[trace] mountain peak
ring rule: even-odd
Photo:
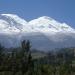
[[[18,15],[14,14],[0,14],[3,16],[7,16],[14,17],[12,16],[16,17]]]
[[[50,17],[46,16],[41,16],[43,17],[40,17],[36,19],[30,21],[29,24],[35,28],[36,28],[45,32],[46,31],[58,32],[62,32],[60,31],[64,32],[66,31],[67,32],[74,32],[75,34],[75,29],[74,29],[65,23],[61,23],[55,20]]]
[[[45,19],[54,20],[50,17],[46,16],[41,16],[43,17],[39,17],[39,19]]]
[[[28,22],[26,21],[18,16],[19,15],[11,14],[1,14],[1,16],[3,16],[7,18],[13,19],[17,22],[21,24],[26,24]]]

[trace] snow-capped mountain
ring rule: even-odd
[[[40,30],[44,32],[47,31],[58,32],[62,32],[60,31],[65,32],[65,31],[68,32],[75,32],[75,30],[65,23],[60,23],[49,17],[45,16],[41,17],[37,19],[35,19],[29,22],[29,23],[31,26],[32,27],[38,30]]]
[[[16,15],[12,14],[0,14],[0,40],[1,44],[5,46],[6,47],[13,47],[20,46],[20,44],[21,40],[25,39],[30,40],[32,44],[32,48],[35,48],[41,50],[48,50],[56,48],[71,47],[75,47],[74,45],[75,43],[75,29],[71,27],[65,23],[61,23],[49,17],[45,16],[32,20],[28,22]]]

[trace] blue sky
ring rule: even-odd
[[[65,22],[75,28],[75,0],[0,0],[0,14],[5,13],[16,14],[25,19],[28,21],[32,19],[34,19],[41,16],[48,16],[53,18],[57,20],[57,21],[64,22]]]

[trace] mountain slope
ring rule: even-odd
[[[13,31],[14,33],[19,33],[23,31],[28,31],[28,29],[30,29],[30,27],[29,26],[27,26],[27,22],[23,19],[18,16],[13,14],[2,14],[0,15],[0,24],[1,25],[0,28],[1,28],[1,31],[0,32],[4,32],[4,33],[10,33],[10,34],[13,34]],[[4,26],[4,27],[3,26]],[[3,27],[3,28],[2,28]]]
[[[0,17],[0,40],[1,44],[5,46],[6,47],[16,47],[20,46],[20,42],[24,39],[30,40],[32,44],[32,48],[35,48],[41,50],[46,50],[44,51],[57,48],[70,47],[75,47],[74,45],[75,43],[75,29],[71,27],[65,23],[61,23],[49,17],[45,16],[32,20],[28,22],[16,15],[12,14],[1,14]]]

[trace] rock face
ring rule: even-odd
[[[71,27],[65,23],[61,23],[49,17],[45,16],[32,20],[28,22],[16,15],[12,14],[0,14],[0,42],[3,46],[8,47],[16,47],[20,46],[20,43],[23,39],[30,40],[32,45],[32,48],[36,48],[36,49],[48,51],[49,50],[57,48],[71,47],[75,47],[75,29]]]

